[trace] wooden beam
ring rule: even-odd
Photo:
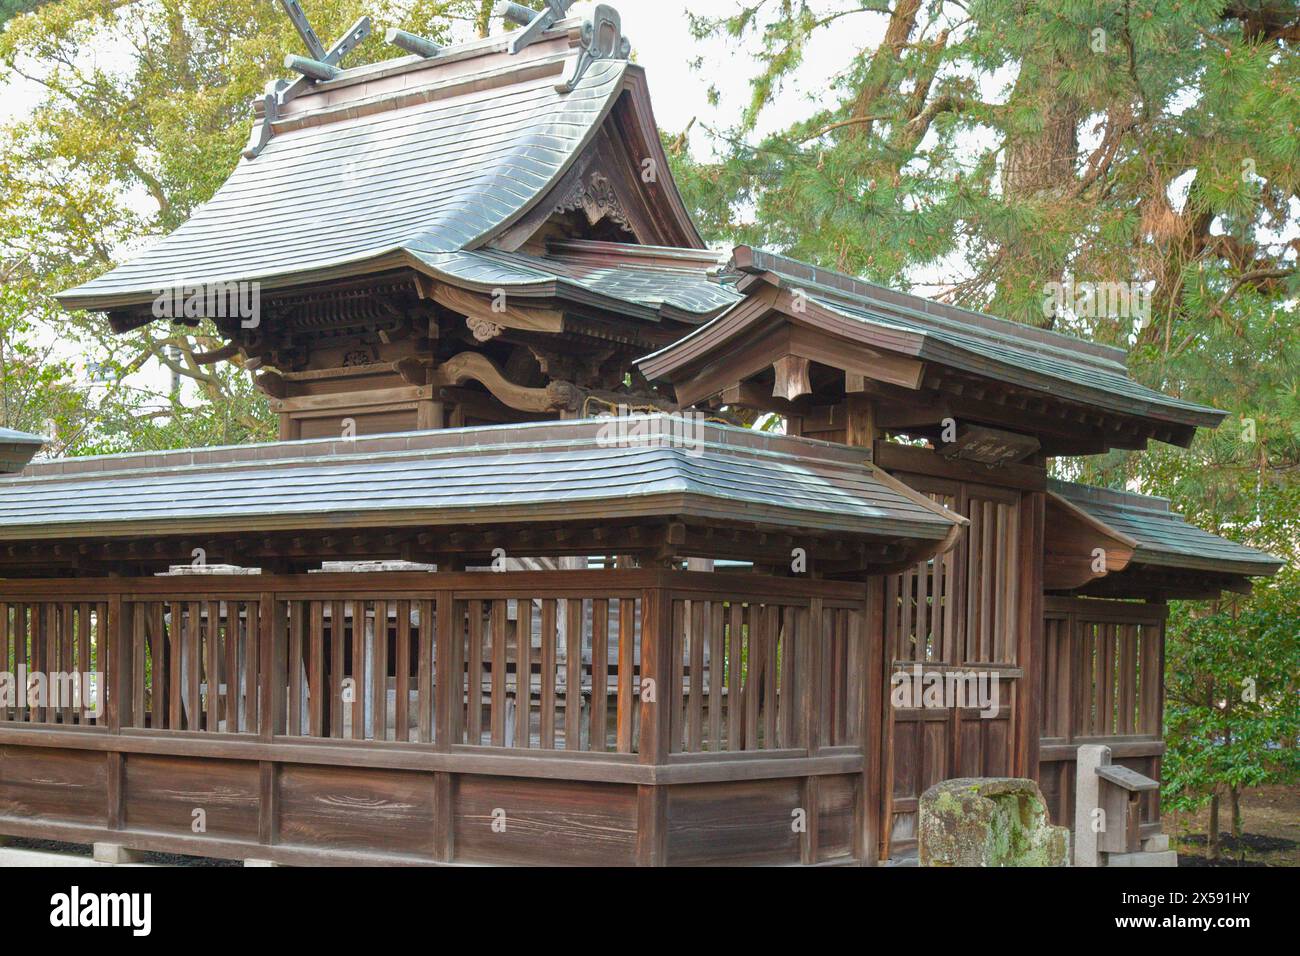
[[[845,403],[846,413],[846,432],[845,443],[851,446],[872,450],[879,435],[876,420],[876,406],[874,400],[864,394],[847,394]]]
[[[919,448],[881,440],[875,443],[875,463],[889,473],[907,473],[947,479],[997,485],[1031,491],[1045,491],[1047,478],[1045,466],[1038,464],[1009,464],[993,469],[977,464],[945,459],[931,449]]]
[[[488,295],[469,292],[449,285],[438,284],[432,295],[435,302],[466,317],[475,336],[482,341],[488,327],[555,334],[564,332],[564,315],[560,312],[548,309],[520,305],[506,294],[499,301]]]

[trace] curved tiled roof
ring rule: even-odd
[[[612,110],[633,67],[623,60],[594,61],[571,93],[556,90],[571,52],[564,30],[515,58],[505,53],[505,40],[474,44],[473,57],[415,58],[349,72],[294,100],[272,124],[276,133],[257,157],[243,159],[214,197],[173,233],[110,272],[58,296],[65,307],[101,310],[148,303],[163,289],[220,282],[291,283],[369,263],[392,266],[409,257],[432,257],[473,248],[520,217],[563,176]]]

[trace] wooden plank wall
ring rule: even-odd
[[[1041,546],[1035,550],[1033,536],[1041,526],[1041,512],[1034,509],[1038,493],[933,476],[903,474],[895,476],[971,521],[963,541],[949,553],[886,579],[884,587],[885,711],[882,728],[884,767],[882,858],[915,848],[919,796],[934,783],[961,776],[1007,776],[1025,772],[1021,729],[1030,719],[1033,690],[1023,665],[1042,635],[1038,627],[1027,626],[1026,604],[1041,587]],[[911,674],[918,664],[924,672],[978,671],[998,676],[999,706],[993,716],[982,716],[979,707],[897,706],[890,704],[890,682],[899,671]]]
[[[1048,598],[1045,603],[1045,644],[1041,664],[1043,695],[1040,748],[1040,784],[1055,822],[1072,827],[1074,818],[1075,750],[1082,743],[1100,743],[1111,747],[1116,762],[1159,781],[1163,752],[1163,681],[1164,639],[1168,608],[1165,604],[1091,599]],[[1159,792],[1155,790],[1142,796],[1141,828],[1145,836],[1160,832]]]
[[[74,842],[106,841],[143,849],[295,863],[581,863],[594,864],[869,862],[879,824],[873,805],[866,740],[879,738],[866,643],[867,589],[863,584],[658,571],[608,571],[471,575],[366,575],[247,578],[0,582],[0,649],[8,666],[84,662],[106,671],[107,708],[99,721],[62,708],[0,713],[0,833]]]

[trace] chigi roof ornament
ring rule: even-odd
[[[286,55],[284,66],[302,75],[292,82],[281,79],[269,84],[261,100],[255,103],[255,114],[258,120],[253,129],[250,140],[243,153],[246,158],[252,159],[259,155],[271,138],[273,125],[281,106],[305,90],[311,83],[333,79],[342,72],[340,64],[344,57],[369,36],[372,26],[370,18],[364,16],[358,19],[344,36],[327,49],[316,34],[298,0],[280,0],[281,4],[306,46],[308,56]]]
[[[326,50],[311,26],[298,0],[279,0],[297,30],[308,50],[309,57],[287,55],[284,62],[285,67],[300,73],[305,79],[319,81],[333,79],[342,72],[339,64],[343,57],[368,37],[371,31],[370,17],[361,17],[350,29],[347,34]]]
[[[494,10],[497,15],[518,25],[522,28],[511,37],[508,49],[511,54],[515,54],[538,40],[549,29],[565,17],[569,8],[574,4],[575,0],[546,0],[544,8],[539,11],[521,4],[503,0],[498,2]]]

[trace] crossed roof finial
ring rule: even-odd
[[[536,41],[549,28],[564,18],[575,0],[546,0],[544,7],[540,11],[509,0],[503,0],[496,5],[494,13],[522,27],[511,38],[509,53],[514,54]]]
[[[296,71],[309,80],[322,81],[332,79],[339,75],[342,71],[339,65],[343,57],[368,37],[372,29],[370,17],[366,16],[359,18],[342,38],[326,49],[311,25],[299,0],[280,0],[281,5],[297,30],[307,49],[308,57],[289,55],[285,59],[285,67]]]

